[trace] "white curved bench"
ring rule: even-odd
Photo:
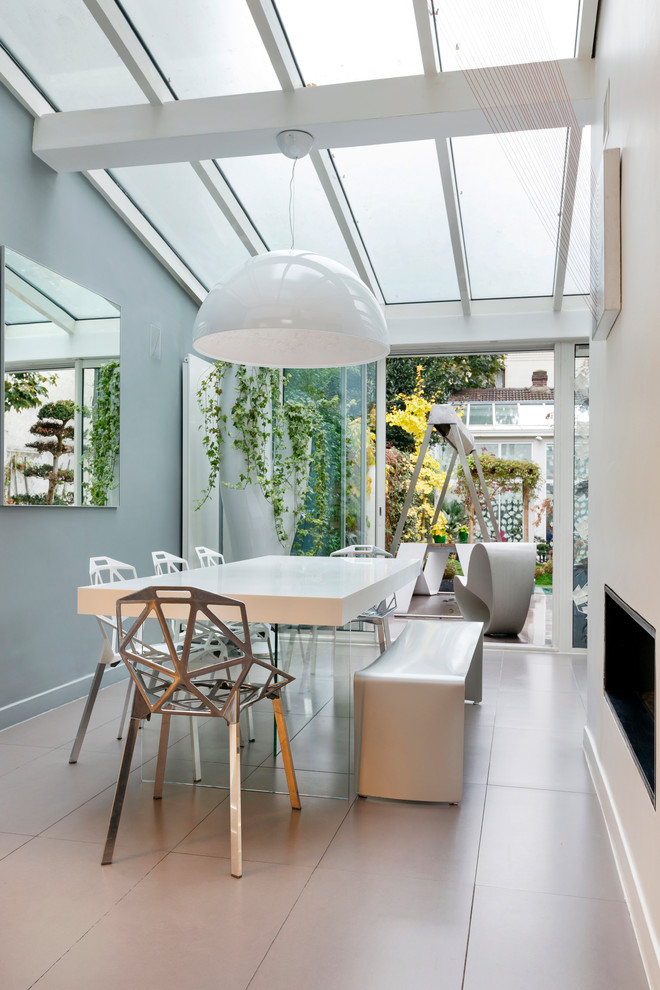
[[[480,702],[482,690],[482,623],[457,620],[414,620],[407,623],[402,633],[376,661],[354,675],[355,771],[358,795],[409,800],[457,803],[463,796],[464,700]]]
[[[518,635],[522,629],[526,620],[534,587],[536,548],[534,543],[497,543],[475,544],[471,553],[466,577],[454,577],[454,591],[461,613],[465,619],[483,622],[485,635]]]

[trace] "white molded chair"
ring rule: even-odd
[[[114,667],[121,663],[121,658],[117,652],[116,629],[116,618],[112,616],[104,616],[96,615],[103,639],[101,651],[69,759],[69,763],[76,763],[78,758],[105,670],[109,667]],[[95,585],[113,583],[138,577],[133,565],[108,557],[90,557],[89,566],[90,584]],[[118,732],[117,739],[121,739],[132,690],[132,682],[129,680]]]
[[[494,542],[475,544],[470,556],[467,577],[454,577],[454,590],[457,602],[464,619],[484,622],[484,635],[497,636],[517,636],[525,624],[534,588],[536,545],[529,543],[508,543]]]
[[[390,644],[390,638],[388,616],[397,609],[397,596],[393,594],[390,598],[386,599],[366,610],[356,617],[355,621],[362,621],[374,625],[378,634],[380,650],[382,654]],[[392,558],[392,554],[374,545],[352,545],[333,552],[329,555],[333,557],[374,558],[379,557]]]

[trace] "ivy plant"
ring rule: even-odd
[[[277,535],[283,547],[288,543],[288,531],[298,528],[307,535],[314,530],[315,536],[308,553],[314,554],[322,538],[326,483],[326,464],[324,440],[319,413],[312,403],[299,399],[282,400],[283,379],[279,369],[247,367],[220,361],[213,364],[202,380],[196,396],[202,416],[203,444],[209,465],[208,481],[197,505],[201,507],[215,488],[222,469],[224,444],[230,432],[232,447],[243,452],[245,467],[236,481],[221,480],[224,487],[241,489],[253,484],[259,486],[273,510]],[[236,398],[228,415],[224,410],[223,397],[226,376],[230,369],[235,370]],[[288,509],[286,498],[294,492],[294,509]],[[311,485],[318,498],[309,498]]]
[[[82,460],[82,466],[84,471],[83,492],[83,499],[86,504],[97,506],[107,506],[109,493],[118,487],[117,466],[119,454],[120,428],[120,369],[119,362],[113,361],[99,367],[96,372],[94,403],[91,412],[91,423]]]

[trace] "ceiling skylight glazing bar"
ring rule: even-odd
[[[559,312],[562,308],[567,266],[576,193],[582,133],[579,128],[569,128],[567,136],[566,161],[562,194],[561,211],[558,235],[557,253],[555,273],[553,311]]]
[[[450,233],[451,242],[460,294],[462,311],[465,316],[471,315],[471,300],[463,230],[460,214],[455,172],[448,139],[438,139],[436,143],[436,147],[444,197]]]
[[[328,150],[320,151],[311,152],[311,160],[359,276],[371,290],[380,302],[384,301],[378,280],[356,224],[343,187],[337,175]],[[288,92],[304,87],[304,82],[279,18],[271,0],[246,0],[283,90]]]
[[[54,112],[54,108],[30,79],[21,69],[4,48],[0,45],[0,80],[26,110],[36,118]]]
[[[174,97],[131,25],[114,0],[82,0],[141,89],[153,105],[160,105],[173,101]],[[241,241],[253,256],[266,250],[264,242],[245,211],[236,198],[216,165],[212,161],[191,162],[192,167]]]
[[[420,50],[425,76],[435,76],[439,70],[439,58],[434,31],[432,27],[428,4],[429,0],[412,0],[413,4],[418,35]]]

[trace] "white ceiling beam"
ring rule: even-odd
[[[582,134],[581,129],[569,128],[568,133],[565,170],[562,196],[555,271],[553,308],[556,313],[562,309],[568,256],[571,236]]]
[[[35,122],[33,149],[35,154],[57,171],[72,171],[178,161],[190,161],[273,153],[277,132],[295,127],[312,132],[316,148],[337,148],[474,134],[491,133],[488,122],[470,86],[469,70],[428,76],[416,76],[296,89],[290,92],[267,92],[171,102],[160,107],[136,106],[74,111],[48,115]],[[592,61],[565,60],[559,63],[572,105],[565,114],[583,125],[591,122],[594,66]],[[480,86],[488,85],[488,75],[496,70],[478,70]],[[525,74],[527,66],[511,66],[508,72]],[[538,119],[546,120],[541,107]],[[526,90],[521,76],[521,92]]]
[[[425,76],[433,76],[437,74],[439,69],[435,39],[431,19],[428,0],[412,0],[413,4],[423,68]]]
[[[278,17],[270,0],[247,0],[247,4],[279,82],[282,90],[288,92],[302,86],[302,79]]]
[[[76,331],[76,321],[74,317],[59,306],[51,299],[30,283],[5,265],[5,287],[11,294],[24,302],[64,332],[71,335]]]
[[[100,170],[83,173],[88,180],[171,275],[188,293],[197,303],[201,303],[207,294],[207,290],[170,246],[137,208],[107,172]]]
[[[126,67],[151,104],[157,106],[173,100],[171,92],[135,33],[114,0],[82,0],[89,12],[108,39]]]
[[[589,59],[593,57],[599,1],[600,0],[581,0],[579,21],[577,33],[576,56],[579,59]]]
[[[436,147],[446,211],[449,225],[450,237],[460,294],[461,304],[463,315],[469,316],[471,312],[471,304],[468,273],[464,240],[453,165],[449,151],[449,144],[448,139],[436,141]]]
[[[0,81],[22,105],[27,111],[37,118],[45,114],[49,114],[54,112],[53,108],[29,79],[10,57],[5,50],[0,47]]]

